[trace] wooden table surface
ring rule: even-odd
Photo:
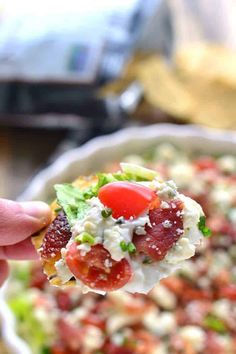
[[[35,173],[39,171],[43,167],[58,144],[64,138],[65,132],[59,131],[32,130],[28,129],[6,129],[0,128],[0,197],[14,199],[22,192],[27,184]]]

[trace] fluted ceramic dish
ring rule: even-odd
[[[99,137],[92,140],[79,148],[69,151],[60,156],[53,164],[40,172],[32,181],[28,187],[20,197],[19,200],[39,200],[50,201],[53,197],[53,186],[55,183],[70,182],[79,175],[86,175],[103,169],[103,165],[110,161],[121,160],[124,155],[136,153],[143,153],[146,149],[164,141],[169,141],[187,151],[196,150],[200,152],[213,153],[236,153],[236,133],[217,131],[194,126],[180,126],[168,124],[159,124],[145,127],[135,127],[127,128],[113,134]],[[15,324],[14,317],[6,304],[4,297],[4,290],[0,296],[0,315],[3,325],[2,334],[6,344],[13,354],[31,354],[31,350],[24,341],[17,337],[15,329]]]

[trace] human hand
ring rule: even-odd
[[[18,260],[37,259],[37,254],[31,242],[30,236],[48,224],[51,219],[51,211],[47,204],[40,202],[24,202],[20,203],[0,198],[0,287],[8,275],[8,267],[7,260]]]

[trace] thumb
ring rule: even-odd
[[[42,202],[24,202],[20,203],[4,199],[0,199],[0,246],[11,245],[19,242],[25,239],[48,224],[51,219],[51,211],[48,205]]]

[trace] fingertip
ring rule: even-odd
[[[20,203],[22,207],[25,214],[38,220],[42,225],[42,226],[46,226],[51,220],[52,214],[52,212],[50,208],[46,203],[39,201],[33,201],[31,202],[24,202]]]
[[[42,229],[49,224],[52,218],[52,213],[49,206],[45,203],[41,202],[24,202],[20,203],[4,199],[0,199],[0,246],[12,245],[21,241],[27,238],[32,235],[36,232]]]

